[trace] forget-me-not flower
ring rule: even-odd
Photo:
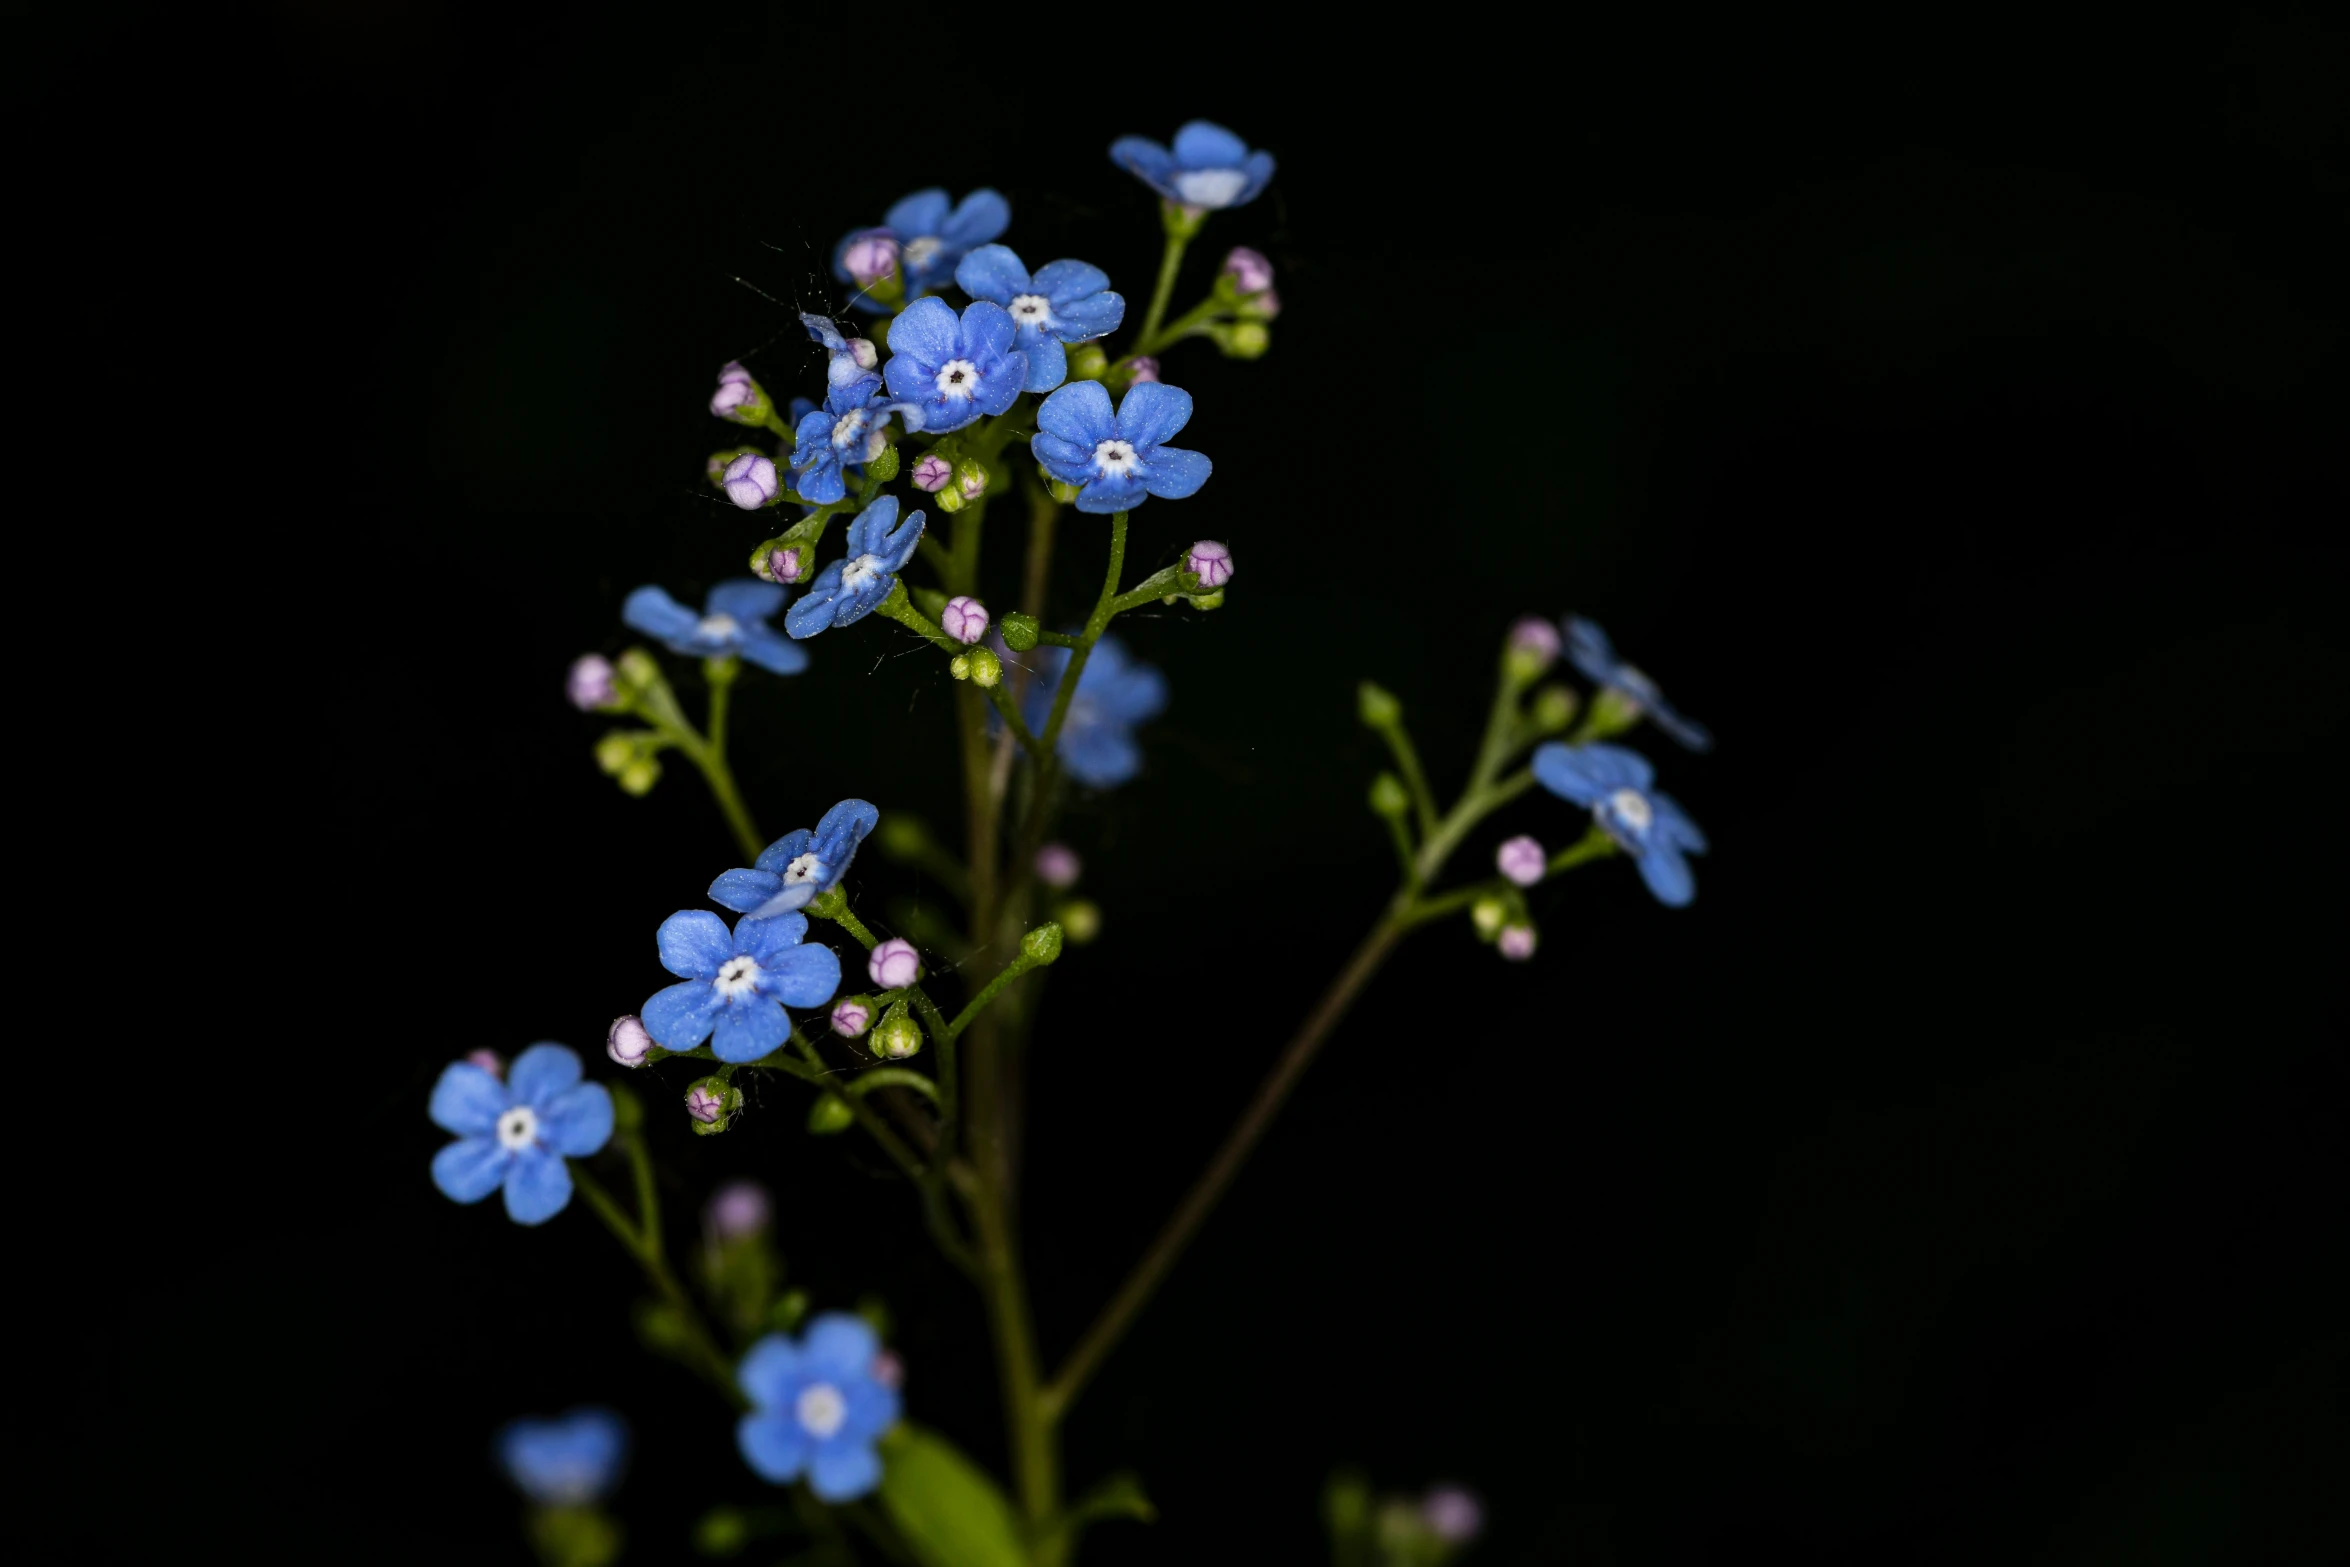
[[[1603,630],[1595,622],[1573,615],[1563,622],[1568,658],[1588,680],[1619,695],[1676,741],[1692,751],[1709,750],[1713,739],[1705,727],[1686,718],[1666,701],[1648,675],[1620,659]]]
[[[641,1021],[657,1043],[672,1051],[692,1050],[708,1038],[719,1060],[739,1064],[764,1058],[788,1039],[792,1023],[785,1007],[815,1008],[831,1000],[841,979],[838,957],[826,946],[801,944],[807,929],[807,917],[795,912],[764,919],[743,918],[730,933],[719,917],[701,909],[674,913],[658,928],[657,943],[661,964],[682,981],[658,992],[641,1008]]]
[[[811,408],[797,419],[792,463],[795,490],[804,500],[822,505],[838,502],[846,496],[844,468],[861,466],[879,455],[885,443],[883,432],[890,415],[899,413],[910,431],[920,429],[921,412],[912,404],[896,402],[882,392],[882,377],[868,374],[830,388],[822,409]]]
[[[1079,381],[1056,390],[1038,409],[1039,432],[1031,441],[1032,455],[1057,480],[1080,487],[1075,506],[1082,512],[1105,514],[1132,510],[1150,495],[1173,500],[1194,494],[1211,474],[1212,462],[1201,453],[1160,444],[1177,434],[1190,419],[1194,403],[1189,393],[1157,381],[1131,385],[1114,414],[1108,393],[1098,381]]]
[[[1017,345],[1028,357],[1025,391],[1046,392],[1062,384],[1068,374],[1065,344],[1097,339],[1115,330],[1123,320],[1124,298],[1109,290],[1106,272],[1087,263],[1065,259],[1051,262],[1032,276],[1012,250],[997,243],[974,249],[957,267],[954,280],[967,295],[1003,306],[1014,320]]]
[[[840,801],[826,813],[815,830],[798,829],[769,845],[757,858],[753,868],[727,870],[710,885],[707,895],[721,906],[759,919],[801,908],[839,883],[861,842],[878,821],[878,809],[860,798]]]
[[[847,555],[825,566],[787,616],[786,628],[793,638],[807,638],[835,625],[849,625],[866,616],[888,596],[899,572],[913,555],[924,527],[924,514],[917,510],[892,532],[900,506],[896,497],[884,494],[856,516],[846,535]]]
[[[1105,636],[1096,643],[1066,713],[1056,748],[1067,774],[1088,786],[1107,788],[1126,782],[1140,771],[1142,757],[1133,727],[1160,714],[1169,696],[1164,678],[1155,667],[1132,661],[1117,637]],[[1043,733],[1070,652],[1065,649],[1040,647],[1033,653],[1038,673],[1026,696],[1023,717],[1033,733]]]
[[[942,300],[932,297],[915,301],[890,323],[888,345],[892,356],[883,367],[888,388],[895,397],[918,406],[921,431],[943,434],[962,428],[981,417],[1002,414],[1022,392],[1028,373],[1028,356],[1014,346],[1017,332],[1013,319],[1001,306],[986,300],[974,301],[959,316]]]
[[[548,1506],[577,1506],[596,1502],[615,1486],[628,1453],[627,1425],[611,1411],[593,1407],[576,1409],[557,1419],[518,1419],[508,1424],[497,1436],[497,1453],[511,1480],[532,1502]]]
[[[814,1494],[827,1503],[842,1503],[870,1493],[880,1482],[883,1466],[874,1444],[899,1418],[899,1397],[876,1370],[882,1351],[874,1331],[861,1318],[843,1313],[825,1313],[813,1319],[799,1343],[778,1332],[756,1342],[740,1363],[736,1380],[754,1408],[738,1422],[738,1445],[748,1465],[765,1480],[782,1485],[805,1476]]]
[[[626,625],[663,642],[674,652],[706,658],[737,657],[779,674],[795,674],[807,668],[808,654],[765,623],[789,598],[785,588],[748,577],[719,582],[707,595],[703,612],[697,616],[656,585],[639,586],[624,601],[622,617]]]
[[[827,382],[829,387],[837,387],[852,382],[876,368],[879,359],[874,345],[868,338],[847,338],[830,318],[810,312],[801,312],[800,319],[811,337],[827,350]]]
[[[1576,745],[1554,742],[1538,747],[1532,759],[1533,776],[1550,792],[1592,810],[1595,820],[1622,849],[1634,858],[1645,882],[1661,903],[1678,908],[1694,898],[1694,879],[1684,855],[1707,850],[1706,837],[1670,797],[1653,790],[1654,769],[1645,758],[1627,749],[1602,743]]]
[[[610,1094],[602,1084],[583,1082],[580,1057],[564,1045],[541,1042],[520,1053],[503,1080],[470,1060],[451,1063],[436,1082],[429,1104],[430,1119],[459,1139],[441,1148],[430,1167],[435,1185],[454,1201],[471,1204],[502,1187],[508,1215],[518,1223],[535,1226],[565,1208],[574,1188],[565,1157],[585,1158],[601,1150],[612,1134],[614,1113]]]
[[[1234,133],[1209,121],[1191,121],[1177,131],[1172,149],[1143,137],[1120,137],[1109,150],[1114,161],[1170,200],[1195,208],[1215,210],[1238,206],[1255,198],[1275,174],[1275,161],[1269,152],[1251,149]]]
[[[836,248],[833,269],[837,279],[864,288],[894,272],[902,279],[908,300],[952,276],[958,262],[970,249],[998,238],[1009,225],[1009,206],[1003,195],[987,187],[970,193],[960,204],[952,204],[944,188],[930,188],[911,194],[889,208],[881,227],[851,232]],[[880,311],[883,307],[860,294],[851,299],[858,310]]]

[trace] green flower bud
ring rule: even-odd
[[[1472,906],[1470,911],[1473,926],[1480,939],[1490,941],[1497,935],[1508,917],[1508,909],[1504,901],[1496,897],[1479,898]]]
[[[972,663],[969,654],[956,655],[950,662],[950,673],[954,679],[960,681],[970,679],[972,670]]]
[[[925,825],[919,818],[907,813],[892,811],[883,814],[874,831],[873,841],[885,853],[896,859],[905,859],[921,855],[930,846],[930,836]]]
[[[526,1529],[539,1560],[568,1567],[606,1567],[619,1559],[624,1541],[619,1525],[594,1507],[579,1504],[535,1507],[527,1514]]]
[[[740,1110],[743,1100],[741,1091],[714,1074],[690,1084],[685,1097],[686,1110],[697,1135],[713,1135],[727,1130],[732,1116]]]
[[[1389,727],[1400,721],[1402,714],[1400,703],[1392,694],[1375,683],[1367,680],[1360,683],[1358,690],[1358,716],[1365,725],[1377,729]]]
[[[966,459],[957,466],[953,483],[947,488],[959,494],[966,501],[974,501],[982,497],[989,487],[991,476],[987,468],[976,460]]]
[[[956,513],[963,509],[968,503],[956,484],[950,483],[932,496],[932,501],[940,511],[951,514]]]
[[[659,738],[650,730],[612,730],[598,741],[594,754],[600,769],[614,778],[626,793],[639,797],[649,792],[661,775],[661,767],[655,754],[659,747]]]
[[[1206,328],[1207,334],[1227,357],[1245,360],[1261,358],[1270,348],[1270,330],[1261,320],[1243,319],[1227,324],[1212,324]]]
[[[1222,607],[1225,601],[1225,591],[1220,589],[1210,593],[1193,596],[1188,600],[1195,610],[1208,611]]]
[[[1402,818],[1410,809],[1410,799],[1404,783],[1392,773],[1382,771],[1374,780],[1369,791],[1368,802],[1373,812],[1384,817]]]
[[[1109,364],[1108,356],[1097,343],[1087,343],[1067,350],[1068,381],[1103,379]]]
[[[1062,504],[1070,504],[1076,500],[1079,486],[1059,481],[1040,464],[1037,471],[1040,481],[1055,500]]]
[[[968,654],[957,656],[956,663],[968,663],[969,678],[983,688],[992,688],[1000,682],[1002,675],[1001,659],[990,649],[983,646],[974,648]]]
[[[836,1134],[854,1123],[855,1115],[848,1103],[837,1094],[827,1093],[818,1096],[810,1106],[806,1123],[808,1132],[818,1135]]]
[[[1015,652],[1028,652],[1038,644],[1039,624],[1035,618],[1024,613],[1014,612],[1003,617],[999,625],[1006,646]]]
[[[1575,693],[1567,686],[1555,684],[1545,687],[1537,692],[1529,708],[1528,721],[1538,732],[1549,733],[1564,730],[1573,718],[1578,705]]]
[[[654,658],[641,647],[632,647],[621,654],[615,664],[616,682],[624,701],[663,682],[661,670]]]
[[[1064,933],[1060,925],[1048,922],[1032,929],[1023,936],[1021,944],[1023,955],[1037,965],[1049,965],[1057,959],[1062,949]]]
[[[1603,738],[1620,733],[1632,727],[1642,715],[1643,709],[1637,701],[1613,687],[1605,687],[1599,691],[1593,707],[1590,724],[1592,738]]]
[[[865,465],[865,474],[869,486],[886,483],[894,479],[899,472],[900,460],[897,449],[893,443],[884,446],[878,454],[869,459]]]
[[[777,1300],[769,1315],[769,1326],[775,1330],[788,1333],[796,1331],[806,1315],[811,1302],[806,1289],[795,1288],[787,1291]]]
[[[1056,912],[1056,919],[1067,941],[1083,946],[1098,938],[1102,923],[1102,916],[1098,906],[1089,900],[1078,899],[1061,906]]]
[[[917,1054],[923,1047],[923,1034],[918,1022],[908,1014],[905,1003],[901,1001],[893,1003],[873,1030],[869,1046],[875,1055],[888,1060],[904,1060]]]

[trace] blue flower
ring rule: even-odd
[[[1603,630],[1594,622],[1575,615],[1563,622],[1568,656],[1578,670],[1597,685],[1619,694],[1672,738],[1692,751],[1703,752],[1712,746],[1711,734],[1702,726],[1684,717],[1665,700],[1649,676],[1619,658]]]
[[[869,374],[829,389],[823,409],[811,408],[797,418],[793,456],[794,488],[803,500],[820,504],[836,503],[846,497],[844,467],[858,467],[878,455],[884,443],[883,431],[892,412],[904,417],[908,430],[920,429],[920,411],[910,404],[894,402],[881,391],[882,378]]]
[[[931,188],[908,195],[889,209],[880,228],[853,231],[837,245],[832,268],[837,279],[861,288],[889,271],[868,261],[852,267],[851,249],[869,257],[876,251],[875,240],[894,245],[894,268],[903,280],[909,300],[952,275],[959,260],[972,248],[996,239],[1008,227],[1010,215],[1007,200],[992,188],[974,191],[958,205],[952,205],[944,188]],[[859,294],[851,302],[860,310],[877,311],[884,307]]]
[[[917,510],[892,532],[899,508],[898,498],[885,494],[856,516],[846,535],[847,555],[825,566],[787,616],[787,629],[793,638],[807,638],[835,625],[849,625],[866,616],[886,598],[895,584],[895,575],[913,555],[924,527],[924,514]]]
[[[934,297],[917,300],[891,322],[887,341],[892,356],[883,367],[888,386],[895,397],[919,406],[921,431],[943,434],[1005,411],[1021,392],[1028,374],[1028,356],[1014,347],[1017,331],[1011,316],[999,305],[982,299],[966,307],[959,318],[945,302]]]
[[[754,868],[727,870],[710,885],[707,896],[723,907],[760,919],[798,909],[839,883],[862,840],[878,822],[878,809],[862,799],[847,799],[830,809],[813,832],[801,828],[773,842],[757,857]]]
[[[621,617],[628,626],[665,643],[673,652],[706,658],[734,656],[779,674],[796,674],[807,667],[808,654],[765,624],[789,597],[783,586],[739,577],[713,586],[698,617],[657,586],[640,586],[625,599]]]
[[[874,1444],[899,1419],[898,1393],[874,1371],[881,1349],[873,1330],[860,1317],[830,1312],[814,1318],[800,1343],[780,1333],[765,1335],[744,1355],[736,1380],[754,1408],[737,1423],[738,1446],[749,1466],[765,1480],[782,1485],[804,1476],[817,1497],[829,1503],[847,1502],[870,1492],[881,1482],[882,1464]]]
[[[956,269],[955,281],[968,296],[1004,306],[1015,323],[1017,345],[1028,357],[1025,391],[1048,392],[1067,378],[1065,345],[1102,337],[1121,325],[1124,299],[1108,289],[1108,275],[1098,268],[1076,260],[1056,260],[1031,276],[1011,249],[993,243],[970,252]]]
[[[1165,679],[1155,667],[1133,662],[1116,637],[1105,636],[1097,642],[1070,702],[1056,748],[1068,775],[1089,786],[1107,788],[1126,782],[1140,771],[1142,756],[1132,726],[1159,715],[1168,702]],[[1038,676],[1026,696],[1023,717],[1033,733],[1042,733],[1070,652],[1062,648],[1038,648],[1034,655]]]
[[[1060,387],[1037,410],[1039,432],[1031,441],[1032,454],[1056,480],[1080,486],[1076,504],[1079,511],[1104,514],[1132,510],[1150,495],[1176,500],[1195,493],[1210,475],[1213,463],[1201,453],[1160,445],[1180,431],[1192,415],[1193,399],[1181,389],[1153,381],[1132,385],[1113,415],[1108,393],[1099,382],[1083,381]]]
[[[808,919],[798,912],[738,921],[731,934],[717,915],[698,910],[677,912],[662,923],[657,939],[661,964],[684,982],[660,990],[641,1008],[641,1021],[656,1042],[673,1051],[691,1050],[709,1038],[719,1060],[739,1064],[762,1059],[788,1040],[792,1023],[785,1007],[815,1008],[830,1000],[841,982],[838,958],[827,946],[801,946]]]
[[[1660,902],[1673,907],[1685,906],[1695,897],[1693,876],[1684,854],[1704,852],[1708,846],[1703,834],[1670,797],[1654,791],[1652,764],[1633,751],[1606,744],[1571,745],[1555,741],[1537,748],[1531,770],[1543,787],[1577,805],[1591,808],[1598,824],[1636,861],[1645,882]]]
[[[519,1054],[504,1079],[468,1060],[449,1064],[436,1083],[429,1104],[430,1119],[459,1139],[443,1147],[431,1163],[433,1181],[443,1193],[459,1203],[473,1204],[502,1186],[508,1215],[518,1223],[535,1226],[565,1208],[574,1187],[564,1158],[585,1158],[603,1149],[613,1130],[613,1105],[608,1091],[600,1084],[583,1082],[579,1055],[558,1043],[538,1043]]]
[[[1190,207],[1213,210],[1239,206],[1255,198],[1274,175],[1275,162],[1270,152],[1252,150],[1233,132],[1207,121],[1193,121],[1178,129],[1172,149],[1142,137],[1122,137],[1111,145],[1111,159],[1167,198]]]
[[[557,1419],[515,1419],[497,1437],[498,1456],[515,1484],[532,1502],[551,1506],[582,1505],[597,1501],[614,1487],[628,1451],[627,1425],[614,1413],[600,1408],[579,1408]]]
[[[811,337],[827,349],[827,387],[840,387],[856,380],[874,369],[876,354],[871,340],[861,338],[852,343],[828,317],[803,311],[799,317]]]

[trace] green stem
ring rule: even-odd
[[[1149,353],[1156,344],[1160,326],[1173,291],[1182,260],[1190,240],[1190,234],[1170,231],[1167,235],[1160,268],[1152,297],[1137,339],[1136,355]]]
[[[1111,548],[1102,591],[1084,629],[1080,645],[1074,649],[1062,674],[1046,727],[1038,740],[1048,751],[1055,743],[1093,647],[1115,612],[1115,604],[1128,536],[1128,512],[1113,513]]]
[[[1401,719],[1379,725],[1379,732],[1391,751],[1410,794],[1422,839],[1431,837],[1437,828],[1437,814],[1434,799],[1415,747]]]
[[[582,1161],[569,1161],[574,1186],[640,1265],[645,1276],[678,1316],[695,1369],[738,1409],[748,1407],[748,1401],[735,1380],[733,1363],[719,1350],[692,1303],[670,1269],[662,1252],[650,1240],[657,1235],[657,1219],[651,1221],[652,1237],[626,1217],[610,1194],[587,1172]],[[629,1134],[632,1161],[642,1157],[635,1149],[637,1135]]]
[[[1198,332],[1202,326],[1227,310],[1228,306],[1212,294],[1161,331],[1137,342],[1126,360],[1158,354],[1182,339]]]
[[[1007,985],[1037,966],[1037,961],[1024,951],[976,994],[946,1027],[949,1040],[960,1036],[964,1030]]]
[[[1057,1460],[1049,1402],[1041,1387],[1039,1365],[1019,1262],[1002,1191],[984,1180],[971,1205],[978,1228],[982,1287],[995,1343],[1019,1504],[1032,1535],[1039,1534],[1058,1511]]]
[[[914,1090],[936,1102],[940,1101],[940,1089],[931,1079],[917,1072],[901,1068],[874,1068],[857,1074],[846,1082],[841,1090],[844,1094],[854,1096],[888,1087],[902,1087]]]
[[[1496,877],[1413,905],[1406,916],[1406,924],[1416,926],[1434,920],[1471,905],[1482,897],[1501,894],[1512,885],[1502,878]],[[1595,859],[1605,858],[1616,852],[1616,844],[1603,830],[1595,826],[1581,840],[1551,857],[1546,864],[1545,876],[1554,876]]]

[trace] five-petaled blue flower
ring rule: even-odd
[[[558,1043],[539,1043],[520,1053],[503,1079],[468,1060],[449,1064],[436,1083],[429,1104],[430,1119],[459,1139],[443,1147],[432,1162],[432,1178],[440,1190],[458,1203],[474,1203],[503,1186],[506,1209],[515,1222],[535,1226],[565,1208],[574,1188],[565,1157],[584,1158],[601,1150],[613,1131],[613,1104],[607,1088],[583,1081],[580,1056]]]
[[[719,583],[708,592],[703,613],[697,616],[656,585],[639,586],[624,601],[622,617],[626,625],[657,639],[677,653],[706,658],[737,657],[779,674],[796,674],[807,667],[808,654],[765,623],[789,598],[783,586],[739,577]]]
[[[779,1332],[762,1337],[743,1357],[736,1380],[754,1408],[738,1422],[738,1445],[748,1465],[765,1480],[782,1485],[805,1476],[814,1495],[829,1503],[847,1502],[870,1492],[881,1482],[882,1464],[874,1444],[899,1418],[897,1391],[875,1373],[881,1345],[864,1320],[844,1312],[817,1315],[798,1344]]]
[[[911,405],[893,402],[882,390],[881,376],[867,374],[829,389],[822,409],[812,409],[798,418],[791,464],[795,475],[793,487],[804,501],[829,505],[845,498],[844,466],[860,466],[878,456],[884,444],[883,429],[893,411],[905,417],[909,429],[919,429],[919,413]]]
[[[1052,262],[1031,276],[1012,249],[992,243],[970,252],[956,269],[955,281],[968,296],[1003,306],[1014,320],[1017,345],[1028,357],[1025,391],[1043,393],[1061,385],[1068,373],[1064,345],[1102,337],[1120,326],[1125,308],[1122,296],[1109,290],[1106,272],[1087,263],[1065,259]]]
[[[1608,744],[1573,745],[1555,741],[1537,748],[1531,770],[1545,788],[1572,803],[1591,808],[1596,821],[1637,864],[1645,882],[1660,902],[1675,907],[1687,905],[1694,898],[1694,879],[1684,854],[1704,852],[1708,846],[1703,834],[1670,797],[1654,791],[1652,764],[1635,752]]]
[[[557,1419],[518,1419],[508,1424],[497,1437],[498,1455],[513,1483],[532,1501],[547,1506],[579,1506],[597,1501],[614,1487],[627,1454],[628,1436],[624,1421],[608,1410],[592,1407],[576,1409]]]
[[[1144,137],[1120,137],[1109,150],[1114,161],[1165,197],[1191,207],[1213,210],[1238,206],[1256,198],[1275,173],[1275,162],[1270,152],[1251,150],[1235,133],[1208,121],[1193,121],[1178,129],[1172,149]]]
[[[1568,656],[1576,668],[1590,681],[1623,697],[1673,739],[1694,752],[1710,749],[1713,739],[1705,727],[1683,716],[1663,698],[1653,681],[1643,672],[1621,660],[1598,624],[1577,615],[1563,621]]]
[[[802,908],[817,895],[838,885],[859,845],[878,821],[878,809],[862,799],[842,800],[826,813],[815,830],[799,829],[773,842],[757,858],[753,868],[727,870],[712,883],[707,894],[718,905],[755,918],[764,918]]]
[[[792,1024],[785,1007],[815,1008],[832,999],[840,983],[838,956],[825,946],[800,944],[808,926],[806,916],[796,913],[738,921],[731,934],[717,915],[696,909],[675,913],[660,926],[657,941],[661,964],[683,981],[657,992],[641,1009],[641,1020],[654,1041],[673,1051],[691,1050],[708,1038],[718,1059],[732,1063],[756,1062],[787,1041]]]
[[[966,307],[960,317],[944,301],[931,296],[914,302],[889,324],[890,357],[883,369],[888,387],[893,396],[918,406],[921,431],[941,434],[962,428],[980,418],[1003,413],[1022,392],[1028,373],[1028,356],[1014,346],[1017,331],[1010,313],[991,301],[979,300]]]
[[[1157,715],[1167,706],[1166,680],[1155,667],[1131,661],[1121,642],[1107,635],[1097,642],[1070,702],[1056,748],[1066,772],[1081,783],[1105,789],[1123,783],[1139,773],[1142,755],[1132,727]],[[1039,648],[1034,652],[1038,674],[1025,699],[1023,717],[1033,733],[1043,732],[1070,652],[1057,648]]]
[[[1132,510],[1150,495],[1173,500],[1195,493],[1211,474],[1212,462],[1199,452],[1161,445],[1181,430],[1192,415],[1193,399],[1181,389],[1158,382],[1140,382],[1130,387],[1113,415],[1108,393],[1099,382],[1083,381],[1060,387],[1037,410],[1039,433],[1031,439],[1032,455],[1058,481],[1079,486],[1077,510],[1104,514]]]
[[[883,494],[854,519],[846,536],[847,555],[825,566],[787,616],[787,629],[793,638],[807,638],[835,625],[849,625],[866,616],[888,596],[900,571],[914,553],[924,526],[924,513],[916,511],[892,531],[900,507],[896,497]]]
[[[953,275],[957,263],[970,249],[998,238],[1010,224],[1009,204],[1002,195],[988,187],[972,192],[959,204],[952,204],[944,188],[930,188],[911,194],[890,207],[880,228],[853,231],[837,245],[832,267],[837,280],[863,286],[852,263],[852,250],[871,250],[876,239],[895,246],[895,268],[910,299]],[[860,293],[851,300],[860,310],[877,311],[883,308]]]

